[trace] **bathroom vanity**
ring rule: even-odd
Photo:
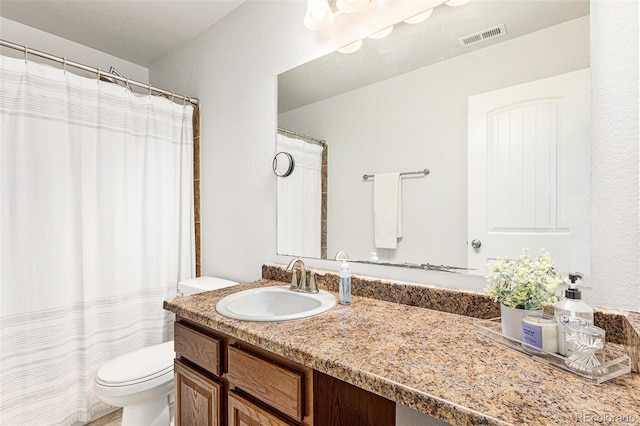
[[[600,314],[600,320],[610,321],[608,334],[619,343],[609,343],[630,354],[634,372],[595,386],[564,372],[556,370],[477,335],[474,325],[478,318],[450,313],[457,309],[477,317],[490,318],[496,309],[482,295],[453,291],[423,287],[378,283],[376,297],[363,297],[375,284],[361,285],[355,276],[352,306],[338,306],[320,316],[289,322],[243,322],[221,316],[215,310],[216,303],[225,296],[252,287],[282,285],[286,278],[283,267],[269,266],[262,269],[264,279],[234,287],[171,300],[164,307],[177,315],[175,334],[176,364],[176,425],[197,424],[323,425],[342,424],[395,425],[395,402],[453,424],[575,424],[613,418],[640,421],[640,375],[638,369],[640,313]],[[326,274],[318,285],[333,292],[331,274]],[[379,300],[388,289],[387,300]]]
[[[275,426],[296,424],[305,425],[354,424],[381,425],[393,425],[395,418],[395,405],[389,400],[267,351],[184,318],[178,318],[175,324],[175,407],[176,425],[268,425]]]

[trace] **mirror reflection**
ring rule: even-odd
[[[310,149],[304,139],[325,141],[326,170],[312,179],[298,177],[310,184],[292,195],[281,190],[281,183],[298,173],[298,157],[295,171],[288,178],[278,178],[278,254],[326,258],[343,249],[352,260],[485,275],[487,261],[498,256],[517,256],[523,248],[548,250],[561,272],[578,271],[588,275],[590,266],[589,206],[590,154],[589,1],[472,1],[460,7],[438,6],[427,20],[417,24],[398,23],[385,39],[365,39],[361,49],[350,54],[335,52],[278,75],[278,151]],[[297,216],[282,215],[293,206],[298,210]],[[429,174],[396,175],[429,169]],[[311,168],[322,167],[316,153]],[[284,150],[282,144],[300,144]]]

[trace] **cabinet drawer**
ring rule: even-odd
[[[228,352],[228,378],[229,382],[284,414],[298,421],[302,421],[304,415],[303,402],[304,375],[300,373],[289,369],[270,361],[258,357],[237,347],[230,346]]]
[[[247,400],[232,392],[228,392],[228,424],[233,426],[240,425],[257,425],[280,426],[292,426],[296,424],[284,421],[283,420],[264,410]]]
[[[188,360],[217,376],[221,376],[221,364],[220,360],[221,348],[221,341],[217,339],[194,330],[179,323],[175,323],[174,330],[174,349],[177,356]]]

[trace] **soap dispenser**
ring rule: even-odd
[[[351,276],[349,266],[345,258],[343,258],[340,268],[339,279],[339,303],[343,305],[351,305]]]
[[[565,292],[565,298],[561,300],[554,305],[554,311],[556,320],[558,325],[558,353],[564,356],[567,356],[566,337],[565,328],[570,325],[593,325],[594,317],[594,310],[581,299],[581,291],[577,289],[577,281],[582,278],[579,274],[569,274],[570,283],[568,288]]]
[[[351,276],[349,266],[347,262],[349,258],[348,254],[344,251],[338,251],[335,256],[335,260],[342,262],[340,266],[339,279],[339,303],[343,305],[351,305]]]

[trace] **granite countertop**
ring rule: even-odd
[[[489,424],[566,425],[597,422],[612,423],[640,423],[640,373],[627,374],[599,385],[592,384],[566,373],[536,362],[517,352],[476,335],[474,325],[479,319],[366,297],[352,296],[352,306],[339,305],[321,316],[296,321],[273,323],[244,322],[223,317],[215,311],[215,305],[224,296],[247,288],[285,284],[280,281],[263,279],[235,287],[174,299],[165,303],[165,308],[177,315],[259,347],[359,387],[453,424]]]

